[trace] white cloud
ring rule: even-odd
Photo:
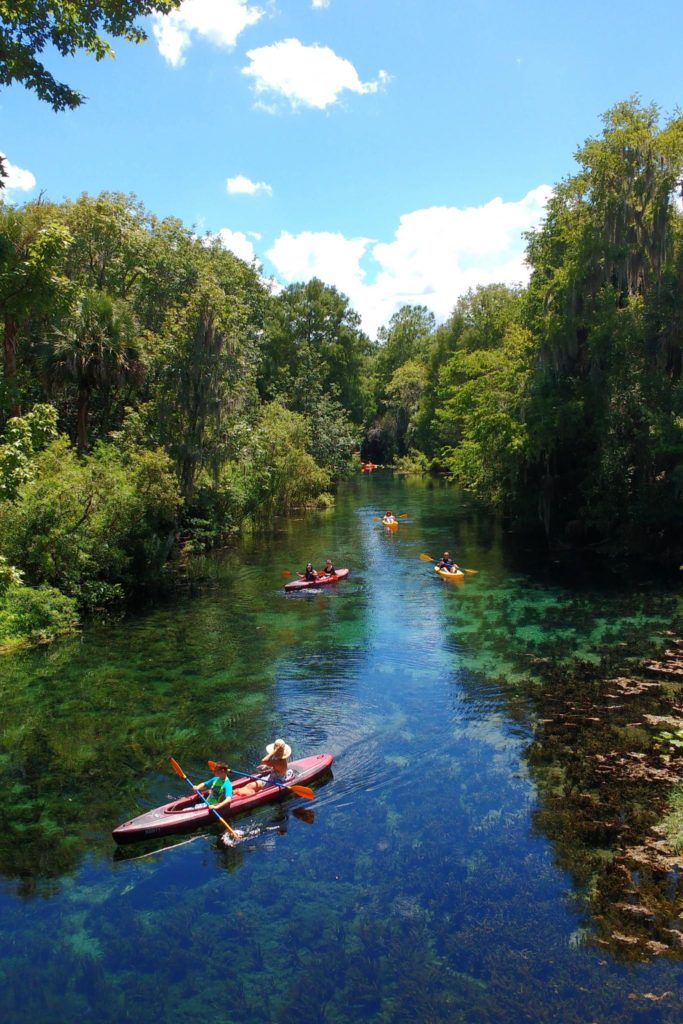
[[[254,79],[254,90],[258,96],[272,94],[287,99],[292,107],[305,106],[322,109],[335,103],[342,92],[346,90],[363,95],[376,92],[390,80],[386,72],[380,71],[374,81],[363,83],[352,63],[336,54],[330,48],[318,45],[306,46],[294,37],[246,52],[251,63],[242,69],[242,73]]]
[[[312,0],[311,5],[313,9],[323,9],[329,7],[330,0]]]
[[[272,187],[265,182],[254,182],[241,174],[226,180],[226,186],[228,194],[240,194],[253,195],[262,192],[272,196]]]
[[[223,248],[232,252],[241,259],[248,263],[252,263],[256,258],[253,244],[244,233],[227,228],[223,228],[213,234],[207,234],[204,240],[208,243],[218,240]]]
[[[515,203],[496,198],[482,206],[473,208],[435,207],[414,211],[401,217],[392,242],[381,243],[365,238],[349,239],[342,235],[325,232],[304,232],[295,236],[283,231],[266,255],[286,283],[318,277],[346,294],[362,318],[364,329],[372,336],[403,304],[425,304],[440,319],[445,319],[451,312],[459,296],[475,286],[501,282],[510,285],[526,282],[529,272],[524,260],[525,244],[521,234],[541,221],[551,190],[549,186],[541,185]],[[361,263],[365,257],[377,265],[372,282]]]
[[[6,157],[4,153],[0,153],[4,160],[4,166],[7,177],[4,180],[4,197],[6,200],[13,201],[13,197],[9,193],[22,191],[27,192],[32,190],[36,185],[36,179],[32,172],[21,168],[11,163]]]
[[[258,21],[264,13],[260,8],[248,5],[248,0],[185,0],[179,8],[167,15],[158,15],[154,17],[153,31],[160,53],[168,63],[175,67],[181,66],[185,61],[185,52],[191,44],[193,34],[205,38],[219,47],[232,48],[241,32]]]
[[[349,296],[357,290],[363,275],[359,265],[372,240],[365,238],[348,239],[340,233],[322,232],[304,232],[295,236],[285,231],[280,233],[273,246],[266,254],[282,278],[288,283],[317,277],[331,284]]]

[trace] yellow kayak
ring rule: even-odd
[[[384,526],[388,529],[394,530],[398,528],[399,524],[396,520],[386,522],[384,519],[382,521]]]
[[[458,569],[457,571],[453,572],[441,568],[435,567],[435,571],[441,578],[453,581],[463,581],[465,577],[464,571]]]

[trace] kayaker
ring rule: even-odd
[[[218,761],[215,766],[215,775],[210,779],[193,787],[198,792],[204,792],[208,790],[207,800],[214,810],[220,811],[221,809],[230,805],[233,793],[232,784],[228,777],[229,767],[224,761]]]
[[[436,569],[443,569],[451,573],[455,573],[459,571],[459,566],[451,560],[449,552],[445,551],[436,565]]]
[[[336,570],[330,558],[327,558],[325,564],[323,571],[323,575],[336,575]]]
[[[268,783],[275,782],[285,783],[293,777],[293,772],[287,765],[292,752],[291,747],[282,739],[278,738],[266,747],[266,755],[258,766],[256,771],[268,771],[268,775],[262,780],[254,781],[240,788],[240,795],[250,795],[265,787]]]
[[[396,519],[391,511],[386,511],[382,521],[386,525],[391,525],[395,523]]]
[[[306,566],[303,576],[304,580],[310,581],[315,580],[319,575],[318,571],[314,569],[312,564],[310,561]]]

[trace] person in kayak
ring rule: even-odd
[[[320,575],[317,570],[314,569],[312,563],[308,562],[305,569],[304,574],[300,574],[304,580],[310,581],[314,580]]]
[[[264,779],[253,781],[239,789],[240,795],[250,795],[257,792],[268,784],[274,782],[284,783],[293,778],[293,773],[287,764],[293,749],[282,739],[278,738],[266,747],[266,755],[258,766],[256,771],[269,773]]]
[[[382,521],[386,525],[391,525],[396,523],[396,519],[391,511],[386,511]]]
[[[198,792],[208,792],[206,798],[213,809],[218,811],[230,805],[233,793],[232,785],[228,776],[229,768],[225,762],[219,760],[215,767],[216,774],[210,779],[193,787]]]
[[[325,564],[323,571],[323,575],[336,575],[336,570],[330,558],[327,558]]]
[[[459,566],[451,560],[449,552],[445,551],[436,565],[436,569],[443,569],[451,573],[455,573],[460,571]]]

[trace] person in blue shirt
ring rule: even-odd
[[[198,792],[203,792],[206,798],[213,809],[219,812],[230,805],[233,793],[232,784],[228,776],[229,768],[225,762],[219,760],[215,767],[216,776],[193,787]]]
[[[436,565],[436,569],[443,569],[449,572],[454,573],[459,571],[459,566],[453,562],[448,551],[445,551]]]

